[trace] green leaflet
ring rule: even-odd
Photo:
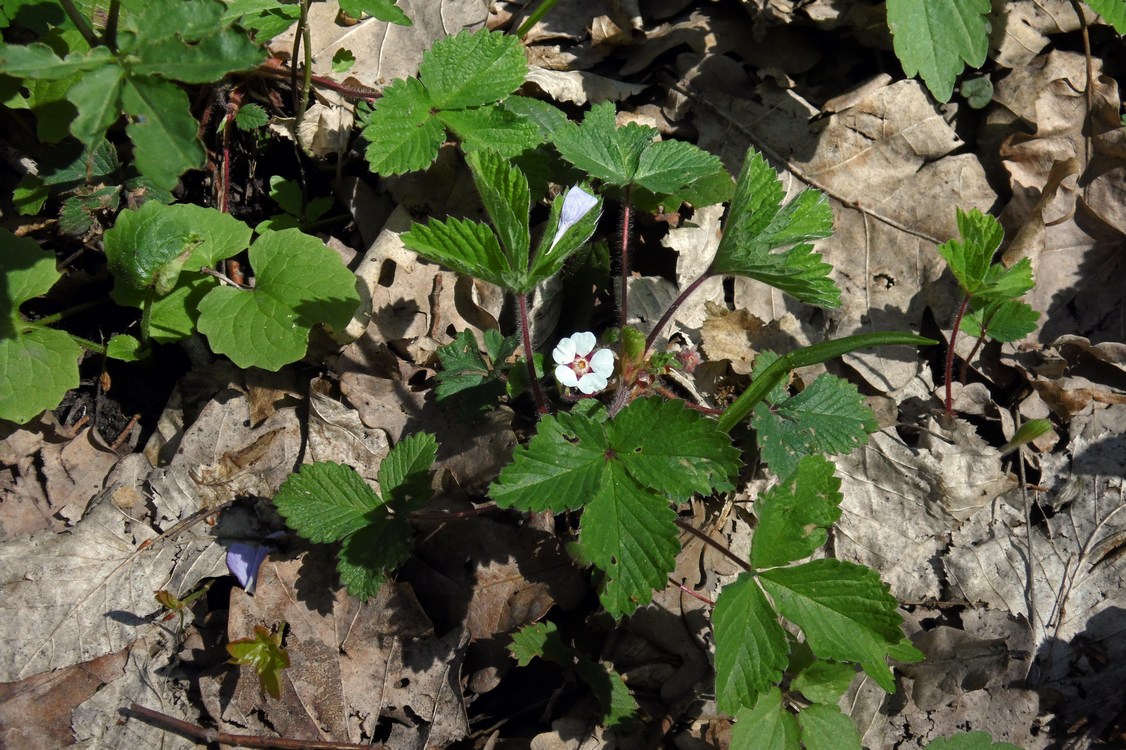
[[[935,98],[942,102],[950,101],[956,77],[966,64],[977,67],[984,63],[988,52],[989,30],[987,16],[991,9],[989,0],[887,0],[888,25],[893,37],[894,48],[907,76],[920,75]]]

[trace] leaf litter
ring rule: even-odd
[[[1031,258],[1037,284],[1030,301],[1043,317],[1032,336],[977,355],[953,425],[932,418],[922,434],[902,425],[924,413],[937,389],[928,363],[884,352],[850,354],[835,368],[872,396],[899,404],[899,415],[838,465],[844,499],[830,550],[839,559],[872,565],[902,601],[913,642],[930,658],[901,672],[897,695],[886,696],[859,676],[844,703],[869,746],[919,747],[956,729],[981,729],[1028,749],[1122,738],[1123,577],[1126,394],[1121,195],[1126,175],[1118,87],[1096,56],[1089,79],[1084,58],[1059,43],[1081,26],[1069,1],[997,3],[992,45],[994,97],[981,114],[961,103],[938,107],[917,80],[873,80],[827,58],[817,35],[850,33],[833,56],[859,61],[889,43],[862,4],[750,0],[742,10],[669,1],[644,6],[565,1],[527,34],[528,55],[539,63],[526,91],[571,104],[607,101],[719,156],[732,174],[752,144],[784,175],[787,201],[810,184],[830,195],[835,233],[818,244],[843,292],[844,307],[825,313],[746,280],[708,282],[668,332],[709,359],[695,385],[711,400],[727,378],[747,375],[756,352],[871,330],[948,331],[958,296],[934,246],[955,234],[954,207],[999,211],[1006,229],[1005,259]],[[235,540],[260,540],[280,525],[266,499],[299,463],[331,459],[355,466],[369,482],[390,446],[420,429],[438,434],[442,511],[464,511],[505,466],[524,426],[503,410],[476,424],[437,404],[428,383],[437,347],[465,328],[479,339],[505,317],[503,294],[414,257],[401,243],[412,211],[469,216],[478,211],[471,185],[444,153],[429,174],[396,178],[383,193],[342,180],[336,187],[361,231],[354,244],[371,317],[353,322],[351,344],[329,362],[329,377],[262,386],[224,370],[203,390],[185,378],[149,444],[125,455],[88,428],[69,434],[56,423],[4,433],[0,568],[6,606],[0,614],[0,710],[9,740],[27,747],[187,747],[187,741],[116,713],[130,701],[231,731],[412,747],[489,745],[524,711],[540,712],[532,747],[603,747],[612,740],[580,700],[528,707],[518,700],[522,676],[504,651],[507,634],[556,608],[562,617],[582,617],[584,583],[559,543],[551,519],[503,517],[431,523],[397,581],[363,604],[336,586],[327,550],[283,541],[264,563],[255,595],[228,586],[191,612],[186,633],[163,619],[152,593],[163,589],[180,596],[225,573],[225,547]],[[731,727],[709,698],[712,648],[702,602],[671,586],[655,596],[598,655],[625,675],[647,715],[667,722],[670,743],[729,743]],[[404,29],[367,18],[350,27],[337,25],[335,2],[312,5],[315,70],[328,76],[337,49],[356,54],[349,75],[368,87],[417,72],[423,49],[465,28],[522,22],[522,5],[449,1],[402,4],[416,25]],[[721,212],[703,207],[676,228],[642,233],[666,263],[629,280],[630,306],[644,320],[708,265],[719,241]],[[262,699],[252,669],[225,664],[208,649],[284,621],[291,660],[280,703]],[[692,501],[692,524],[744,553],[753,530],[748,509],[761,488],[752,479],[717,509]],[[685,538],[673,581],[712,599],[735,573],[695,538]],[[1020,421],[1051,415],[1056,428],[1017,464],[998,450]],[[324,144],[346,119],[327,100],[303,140]],[[564,311],[559,291],[538,296],[544,340]],[[27,721],[27,705],[41,696],[58,707],[49,721]],[[604,636],[609,624],[591,616],[591,631]],[[824,367],[796,374],[808,386]]]

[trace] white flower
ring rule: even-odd
[[[592,394],[605,388],[613,371],[614,361],[612,352],[607,349],[594,350],[596,339],[592,332],[580,332],[561,340],[553,352],[553,358],[556,363],[555,376],[562,385],[573,388],[577,387],[584,394]]]
[[[598,199],[578,186],[574,186],[568,190],[564,198],[557,230],[549,247],[549,251],[554,248],[567,231],[597,205]]]

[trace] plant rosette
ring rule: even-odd
[[[579,332],[561,340],[553,351],[553,358],[556,363],[555,376],[561,385],[570,388],[578,388],[584,395],[591,395],[605,389],[614,368],[614,355],[609,349],[594,349],[597,342],[595,335],[590,332]]]

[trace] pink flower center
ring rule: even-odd
[[[571,369],[581,378],[585,373],[591,369],[588,360],[584,357],[576,356],[571,365]]]

